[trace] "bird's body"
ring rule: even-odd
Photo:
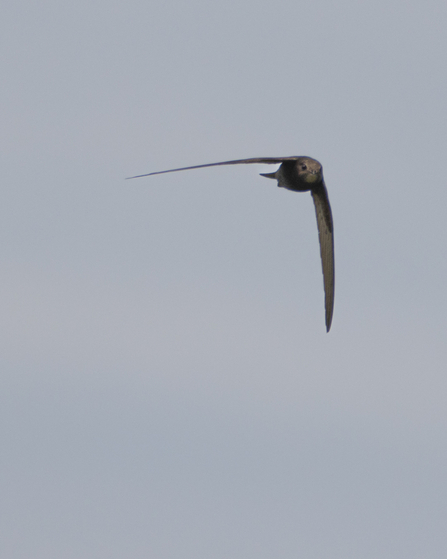
[[[215,166],[256,163],[261,164],[281,164],[275,173],[260,174],[265,177],[277,180],[278,186],[296,192],[310,191],[315,204],[320,245],[325,294],[326,328],[330,329],[332,320],[334,301],[335,277],[334,256],[333,221],[326,187],[323,176],[322,167],[318,161],[309,157],[301,156],[292,156],[290,157],[268,158],[254,158],[221,162],[150,173],[129,178],[137,178],[159,174]]]

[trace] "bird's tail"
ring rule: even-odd
[[[274,179],[278,178],[276,176],[276,172],[272,172],[274,173],[260,173],[260,175],[265,177],[268,178]]]

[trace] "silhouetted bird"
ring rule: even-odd
[[[333,223],[331,210],[321,164],[313,158],[302,156],[292,156],[290,157],[274,157],[242,159],[174,169],[150,173],[129,178],[137,178],[166,173],[214,166],[244,164],[280,164],[278,170],[272,173],[260,174],[265,177],[277,180],[279,187],[298,192],[310,191],[315,205],[320,245],[320,251],[322,263],[325,295],[325,314],[327,331],[330,330],[332,320],[334,301],[335,275],[334,270],[334,254]]]

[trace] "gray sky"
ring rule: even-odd
[[[442,0],[353,2],[230,0],[226,2],[56,1],[3,2],[1,20],[1,232],[0,309],[1,556],[10,559],[200,559],[323,559],[445,559],[447,552],[447,374],[445,182],[447,6]],[[325,334],[323,289],[314,209],[310,195],[287,192],[257,174],[275,168],[257,165],[206,169],[129,181],[124,176],[242,157],[308,155],[322,161],[334,216],[336,257],[336,298],[332,331]]]

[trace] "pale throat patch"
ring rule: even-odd
[[[307,174],[305,177],[305,182],[309,183],[313,183],[319,181],[320,179],[320,178],[319,174]]]

